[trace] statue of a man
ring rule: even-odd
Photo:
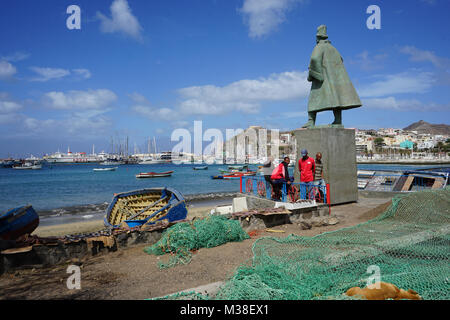
[[[322,25],[317,28],[316,43],[317,43],[312,53],[310,63],[309,70],[308,81],[312,82],[308,105],[308,121],[302,128],[310,128],[315,126],[316,116],[317,112],[329,110],[333,110],[335,119],[331,126],[342,126],[342,110],[360,107],[362,104],[356,91],[351,82],[343,64],[343,60],[340,54],[327,38],[328,39],[326,25]]]

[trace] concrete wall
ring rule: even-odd
[[[330,198],[331,204],[338,204],[358,201],[357,176],[356,151],[355,140],[355,130],[342,128],[314,128],[312,129],[303,129],[294,131],[297,143],[297,159],[294,174],[295,182],[300,182],[298,167],[298,160],[302,158],[301,153],[301,149],[307,149],[310,157],[315,158],[316,152],[321,152],[324,171],[324,178],[326,182],[330,184]]]

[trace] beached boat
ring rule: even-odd
[[[36,228],[39,224],[39,217],[35,210],[33,209],[31,205],[26,205],[28,206],[24,206],[12,209],[1,215],[0,216],[0,239],[5,240],[14,240],[25,234],[31,234]]]
[[[116,167],[113,167],[109,168],[94,168],[93,171],[101,172],[106,171],[114,171],[118,168]]]
[[[171,174],[175,171],[168,171],[166,172],[159,172],[161,173],[154,172],[140,173],[136,175],[136,178],[151,178],[162,177],[166,177],[171,176]]]
[[[208,166],[202,166],[200,167],[193,167],[193,170],[208,170]]]
[[[144,189],[116,194],[111,203],[107,209],[104,221],[106,227],[118,227],[125,222],[130,227],[152,224],[158,221],[166,220],[170,223],[176,221],[185,219],[187,215],[187,211],[184,198],[179,192],[171,188],[166,187],[164,188],[158,188]]]
[[[370,191],[397,192],[404,192],[417,191],[427,189],[441,189],[446,187],[449,182],[449,174],[450,168],[440,168],[443,170],[437,171],[434,167],[433,169],[423,170],[407,170],[403,171],[389,170],[357,170],[357,181],[359,190]]]

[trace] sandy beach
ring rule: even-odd
[[[72,234],[89,233],[98,231],[104,229],[104,224],[102,219],[97,218],[92,220],[75,222],[69,223],[64,223],[53,225],[38,226],[32,235],[37,235],[41,237],[63,236]],[[207,216],[210,212],[215,206],[223,203],[223,199],[222,201],[217,200],[216,202],[212,201],[208,201],[207,203],[192,204],[188,206],[188,219],[191,219],[195,217],[202,217]]]

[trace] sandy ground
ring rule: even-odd
[[[103,229],[104,227],[103,219],[95,219],[97,220],[82,221],[74,223],[69,223],[56,225],[46,226],[40,226],[32,233],[41,237],[60,236],[71,234],[88,233],[97,231]],[[212,206],[197,206],[193,207],[188,207],[188,217],[192,218],[195,217],[202,217],[207,215],[214,207]]]
[[[337,225],[313,228],[309,230],[301,230],[297,224],[284,225],[271,228],[282,232],[275,233],[262,229],[258,235],[242,242],[233,242],[218,247],[200,249],[194,254],[191,262],[186,265],[178,265],[169,269],[159,270],[158,261],[168,261],[170,256],[155,256],[146,254],[143,250],[147,245],[140,245],[93,257],[88,258],[82,261],[75,261],[57,267],[28,270],[20,270],[0,275],[0,299],[67,299],[136,300],[157,297],[219,281],[226,281],[242,263],[248,263],[253,256],[251,249],[255,240],[262,236],[285,237],[292,233],[303,236],[312,236],[346,227],[353,226],[371,219],[377,216],[387,208],[390,202],[390,198],[365,198],[361,197],[357,203],[341,205],[332,207],[331,212],[341,221]],[[81,289],[68,289],[66,284],[68,277],[67,266],[75,263],[81,266]],[[189,211],[189,216],[196,214],[200,216],[208,213],[210,208],[204,207]],[[41,235],[57,232],[56,227],[46,227],[36,231]],[[88,230],[95,227],[95,221],[79,225],[79,230]],[[59,227],[59,232],[66,233],[63,228],[70,226]]]

